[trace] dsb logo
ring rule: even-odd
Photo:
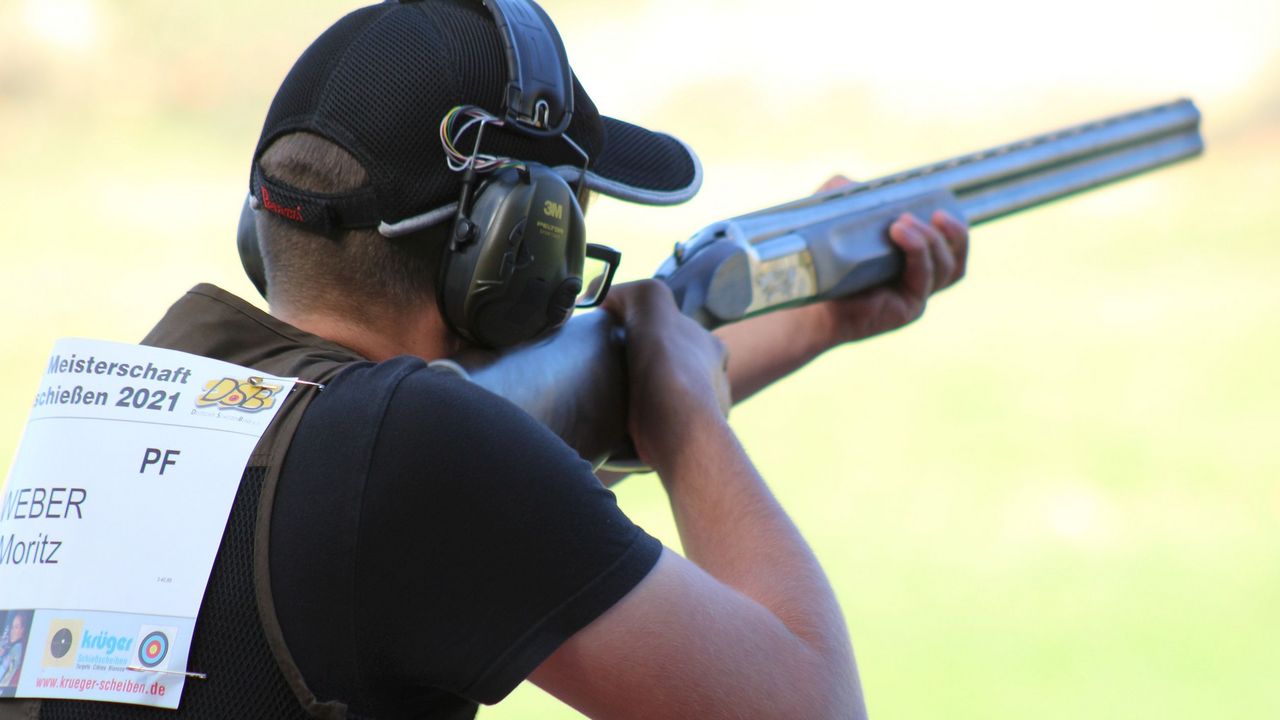
[[[216,404],[222,408],[239,410],[247,412],[256,412],[272,407],[276,400],[275,396],[283,386],[266,384],[256,377],[241,381],[230,377],[208,381],[204,386],[202,394],[196,399],[196,405],[201,408]]]

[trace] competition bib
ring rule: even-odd
[[[0,512],[0,697],[54,698],[107,701],[176,709],[186,679],[200,676],[199,669],[186,667],[194,624],[243,471],[253,449],[294,385],[294,379],[267,378],[250,369],[177,351],[83,339],[63,339],[56,344],[4,489]]]

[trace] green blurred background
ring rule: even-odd
[[[1280,717],[1280,383],[1280,244],[1280,2],[1245,0],[1206,3],[1084,0],[1070,4],[821,1],[783,8],[767,2],[598,2],[547,0],[580,77],[604,112],[681,136],[700,152],[707,176],[701,197],[676,209],[649,209],[603,200],[592,205],[590,237],[624,249],[626,277],[648,276],[676,241],[716,219],[804,195],[835,171],[864,179],[1072,123],[1186,95],[1204,111],[1208,154],[1195,162],[975,230],[970,276],[933,302],[924,320],[902,332],[834,352],[735,411],[733,420],[749,451],[823,559],[847,613],[871,710],[879,718]],[[275,87],[305,45],[354,3],[322,1],[188,3],[154,0],[3,0],[0,4],[0,194],[9,231],[0,298],[7,330],[0,365],[0,456],[12,457],[52,341],[70,335],[136,341],[178,293],[203,280],[253,298],[232,246],[251,151]],[[619,488],[626,511],[670,544],[678,543],[654,479],[638,476]],[[481,718],[571,718],[577,715],[528,685]]]

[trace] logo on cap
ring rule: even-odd
[[[292,209],[284,207],[273,202],[270,198],[268,189],[265,186],[261,188],[262,194],[262,204],[265,209],[271,212],[291,220],[301,223],[305,222],[301,210],[300,205]]]

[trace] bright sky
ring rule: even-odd
[[[941,105],[955,118],[989,118],[997,98],[1001,106],[1083,94],[1121,98],[1141,104],[1186,95],[1208,104],[1237,107],[1257,90],[1267,72],[1277,73],[1280,3],[1273,0],[1228,0],[1214,5],[1186,0],[1078,0],[1066,5],[1007,0],[858,2],[817,0],[789,7],[770,0],[655,0],[609,5],[568,0],[544,0],[544,5],[561,26],[576,69],[599,104],[611,113],[633,117],[670,99],[673,92],[685,86],[749,85],[753,94],[777,104],[805,102],[834,89],[859,91],[867,101],[892,105],[904,113],[935,112]],[[105,7],[100,0],[23,0],[22,21],[30,37],[60,52],[83,53],[98,46],[110,15],[128,17],[127,6]],[[362,3],[317,3],[316,15],[334,14]]]
[[[97,39],[100,27],[100,19],[96,0],[24,0],[24,23],[33,36],[60,50],[81,51],[89,49]]]
[[[875,99],[935,110],[938,95],[944,96],[950,111],[990,117],[992,96],[1095,93],[1153,100],[1189,94],[1206,103],[1232,102],[1258,82],[1268,63],[1276,64],[1280,3],[1273,0],[1235,0],[1214,4],[1184,0],[1075,0],[1071,3],[1030,3],[1020,0],[854,2],[823,0],[788,6],[769,0],[654,0],[642,9],[605,10],[603,5],[581,5],[560,14],[573,62],[601,106],[639,109],[663,94],[667,85],[699,79],[747,81],[756,85],[761,96],[788,98],[840,85],[864,88]],[[547,0],[554,18],[557,2]]]

